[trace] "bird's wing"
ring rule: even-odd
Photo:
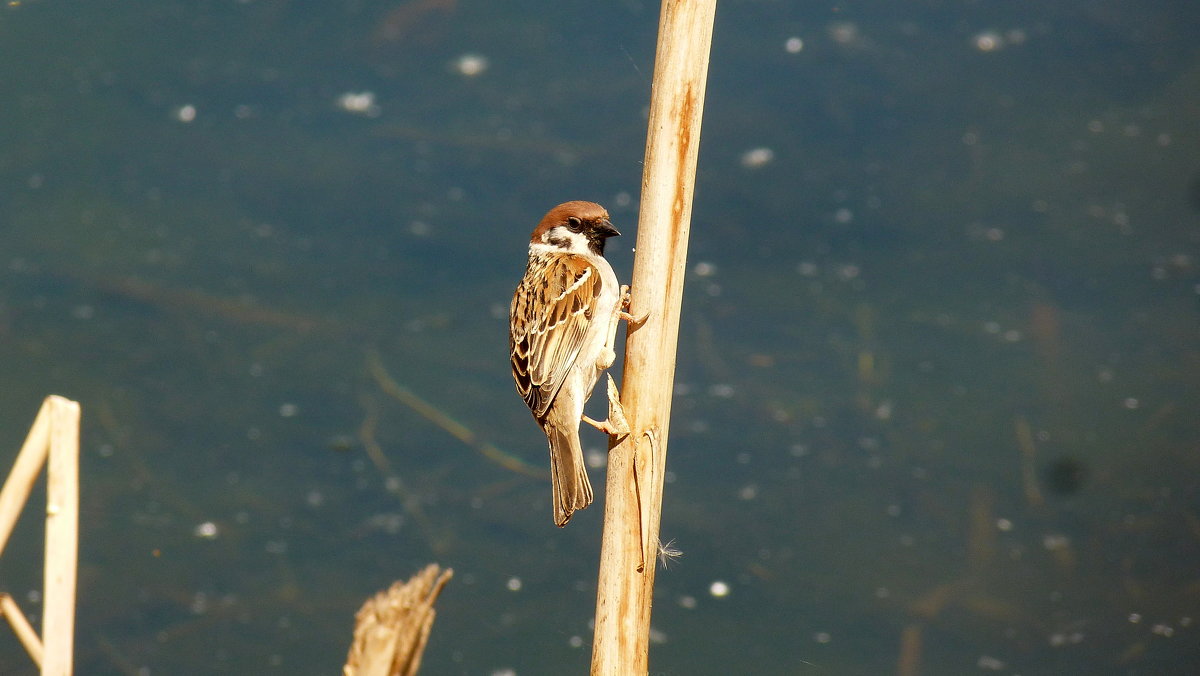
[[[534,274],[528,274],[514,297],[511,312],[510,356],[513,375],[517,388],[536,418],[543,418],[579,354],[593,319],[594,306],[601,289],[600,273],[591,262],[579,255],[559,255],[548,258]]]

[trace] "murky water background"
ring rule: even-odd
[[[551,525],[543,439],[511,385],[504,356],[506,303],[523,269],[526,234],[548,207],[570,198],[602,201],[625,234],[609,256],[623,279],[630,273],[657,4],[273,1],[65,3],[33,0],[0,9],[0,459],[13,457],[43,395],[59,392],[83,403],[83,511],[77,658],[79,674],[338,673],[362,599],[433,560],[454,568],[426,656],[426,674],[563,674],[587,670],[602,508],[598,503],[560,531]],[[1200,454],[1200,46],[1200,6],[1190,2],[869,2],[837,5],[729,1],[719,6],[703,138],[662,532],[684,554],[658,577],[652,671],[667,674],[1191,674],[1200,668]],[[41,529],[26,517],[0,565],[0,585],[39,614]],[[520,462],[496,463],[395,396],[396,384]],[[33,673],[14,638],[0,631],[0,673]],[[605,440],[585,430],[596,461]]]

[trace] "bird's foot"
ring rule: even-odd
[[[582,421],[611,436],[616,436],[628,433],[628,430],[619,430],[611,420],[597,421],[584,414],[581,418]]]
[[[630,430],[623,407],[620,402],[619,393],[611,374],[609,374],[607,389],[609,407],[608,418],[603,421],[596,421],[585,415],[581,417],[582,421],[613,437],[621,437],[629,434]]]
[[[619,315],[621,319],[626,321],[635,328],[640,326],[645,323],[649,316],[649,311],[643,312],[642,314],[635,316],[622,310]]]
[[[621,285],[621,309],[619,313],[620,319],[625,320],[636,328],[641,326],[648,318],[650,314],[648,310],[640,315],[635,316],[628,312],[631,302],[631,294],[629,285]]]

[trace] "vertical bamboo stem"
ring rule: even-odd
[[[633,279],[631,315],[649,314],[646,323],[628,330],[621,400],[631,431],[610,449],[591,674],[629,676],[647,673],[650,617],[674,370],[702,112],[716,0],[663,0],[654,72]]]
[[[78,472],[80,408],[78,403],[53,394],[45,401],[51,412],[50,420],[49,457],[47,476],[47,509],[45,542],[44,603],[42,627],[43,656],[41,675],[46,676],[68,676],[72,673],[78,543],[79,476]]]

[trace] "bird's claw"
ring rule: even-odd
[[[631,293],[629,285],[622,285],[620,290],[621,292],[621,309],[619,313],[620,319],[625,320],[634,327],[640,327],[648,318],[650,314],[648,310],[639,315],[635,316],[628,312],[631,302]]]
[[[618,429],[611,420],[597,421],[585,415],[581,416],[582,421],[592,426],[598,430],[604,432],[610,436],[617,436],[623,434],[628,434],[627,430],[623,431]]]
[[[630,430],[623,407],[620,402],[619,393],[611,374],[609,374],[607,389],[609,407],[608,418],[603,421],[596,421],[585,415],[581,417],[582,421],[613,437],[622,437],[629,434]]]
[[[640,315],[636,316],[622,310],[619,315],[621,319],[626,321],[635,328],[640,326],[645,323],[649,316],[649,311],[644,312]]]

